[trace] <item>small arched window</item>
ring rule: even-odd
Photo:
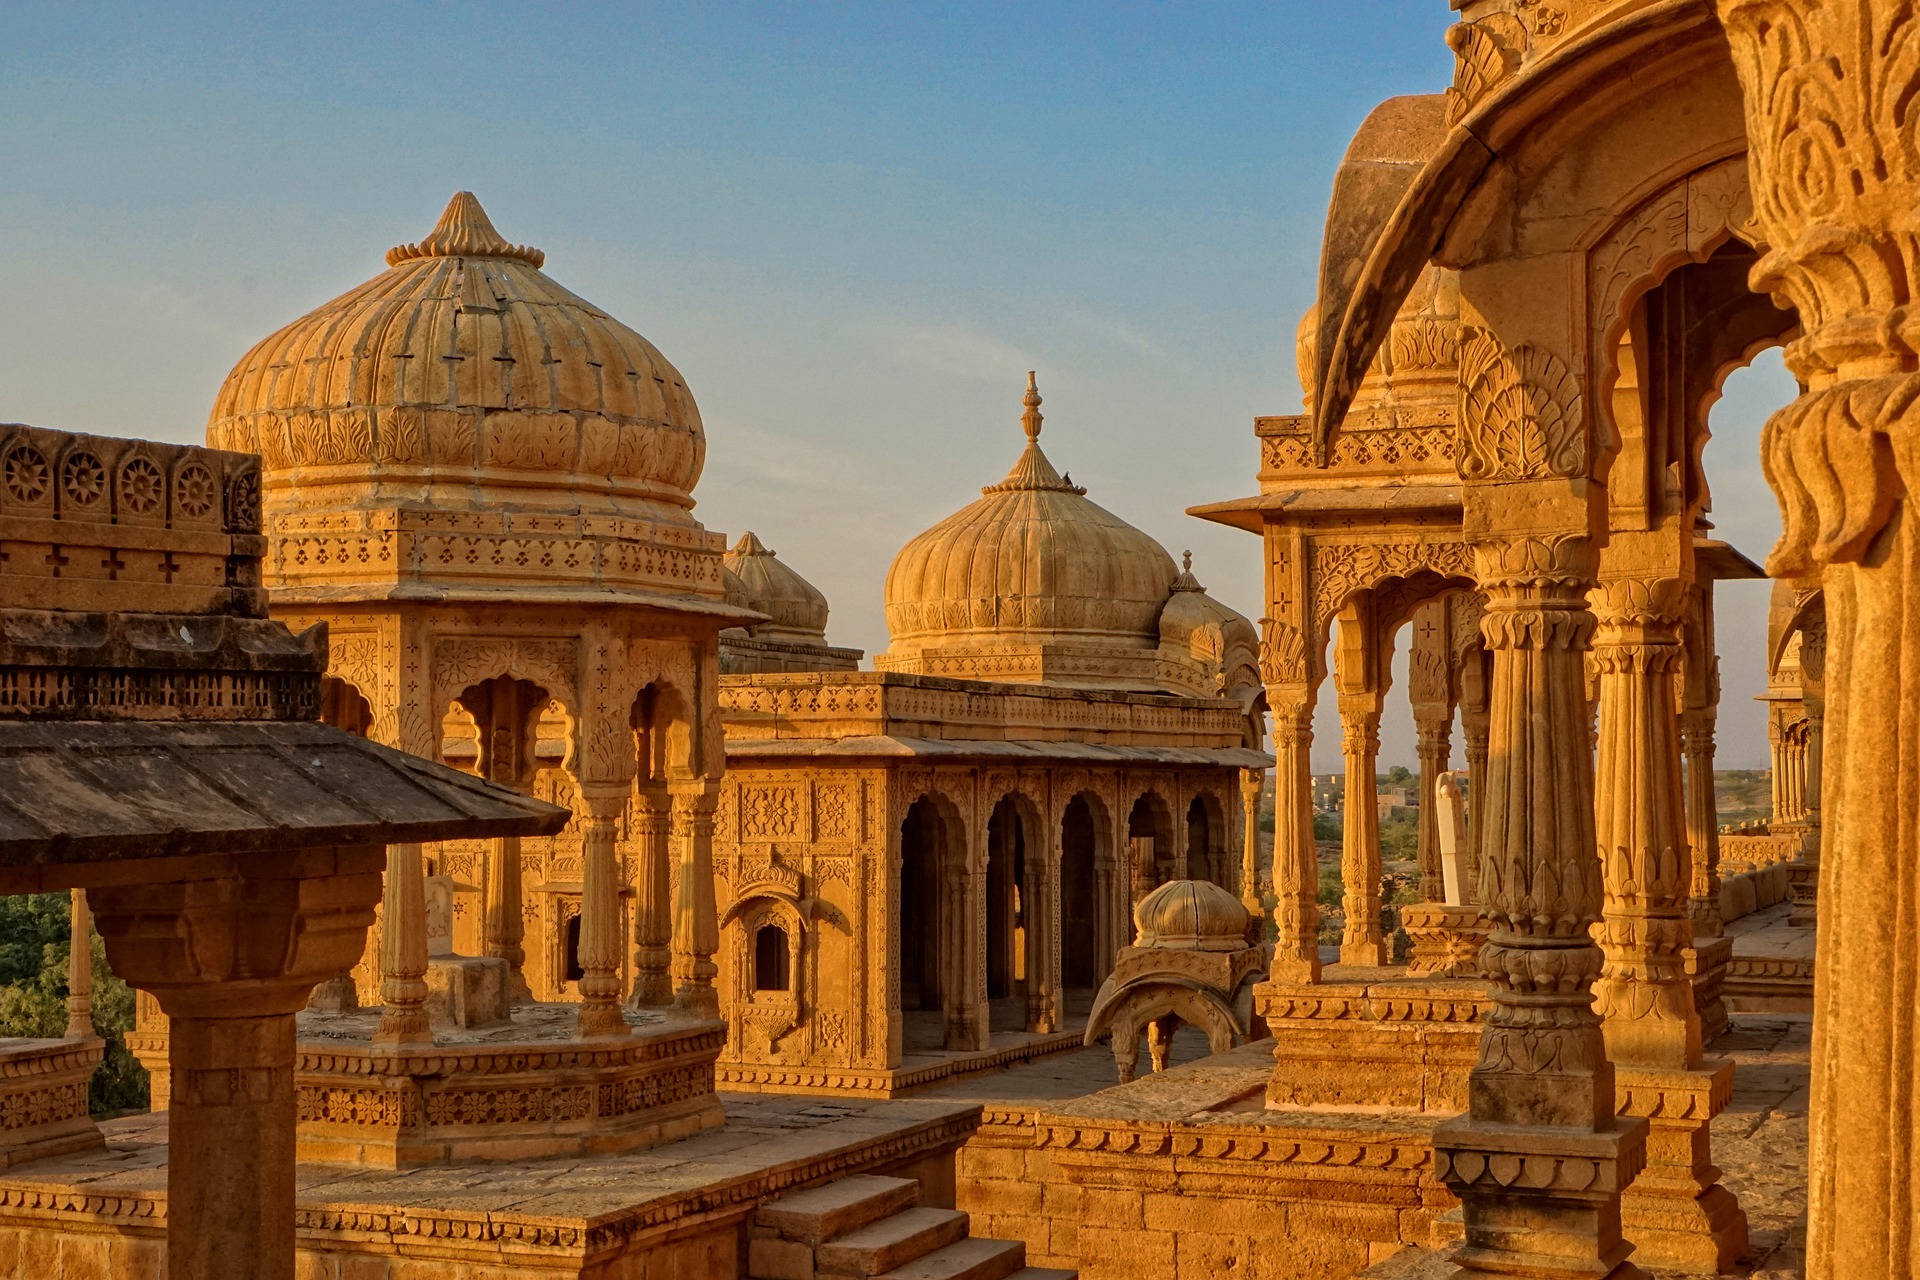
[[[754,989],[758,991],[789,991],[791,987],[789,941],[785,930],[776,925],[768,924],[756,930],[754,940]]]

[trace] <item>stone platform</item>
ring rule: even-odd
[[[398,1171],[301,1164],[298,1176],[298,1277],[307,1280],[706,1280],[732,1280],[747,1252],[749,1220],[759,1204],[797,1189],[822,1185],[850,1172],[884,1174],[919,1180],[922,1204],[952,1208],[954,1152],[978,1124],[978,1106],[936,1101],[839,1101],[724,1095],[725,1128],[629,1154]],[[0,1280],[93,1276],[158,1280],[165,1250],[167,1119],[163,1113],[106,1122],[104,1150],[53,1158],[0,1174]]]
[[[1787,923],[1794,907],[1787,901],[1739,918],[1725,926],[1734,948],[1721,993],[1730,1010],[1755,1013],[1812,1013],[1816,930]]]
[[[910,1035],[900,1066],[867,1068],[797,1064],[721,1062],[715,1073],[720,1088],[743,1092],[871,1098],[897,1098],[947,1080],[973,1076],[1057,1054],[1077,1051],[1083,1047],[1084,1019],[1070,1020],[1057,1032],[993,1031],[986,1050],[951,1051],[933,1047],[934,1040],[917,1043]]]
[[[1317,984],[1265,982],[1255,988],[1255,1005],[1271,1033],[1273,1065],[1265,1096],[1272,1106],[1391,1107],[1448,1114],[1466,1109],[1467,1075],[1480,1053],[1480,1016],[1492,1006],[1485,979],[1409,975],[1406,968],[1328,965]]]
[[[0,1037],[0,1168],[55,1155],[101,1147],[103,1139],[89,1112],[89,1081],[104,1056],[104,1041],[93,1034],[68,1038]]]
[[[389,1168],[618,1153],[687,1137],[722,1124],[722,1109],[715,1093],[714,1064],[724,1042],[725,1025],[672,1012],[626,1010],[632,1035],[574,1039],[576,1004],[518,1005],[505,1025],[475,1030],[438,1030],[431,1045],[373,1046],[380,1010],[301,1013],[296,1068],[298,1159]]]

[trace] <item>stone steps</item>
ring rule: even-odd
[[[1075,1280],[1077,1273],[1025,1266],[1024,1243],[970,1237],[968,1214],[949,1209],[919,1206],[920,1184],[908,1179],[855,1174],[824,1186],[798,1191],[759,1207],[750,1229],[748,1273],[752,1280]]]
[[[962,1212],[932,1208],[910,1208],[820,1245],[815,1252],[818,1271],[830,1276],[869,1277],[881,1275],[968,1237],[970,1217]]]
[[[1003,1280],[1025,1269],[1025,1247],[1023,1242],[967,1238],[932,1252],[883,1274],[876,1280]]]

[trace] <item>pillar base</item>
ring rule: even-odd
[[[1789,891],[1792,907],[1787,923],[1792,927],[1813,928],[1817,925],[1818,890],[1819,867],[1796,860],[1789,868]]]
[[[1479,952],[1491,931],[1491,924],[1479,907],[1423,902],[1401,908],[1401,921],[1413,945],[1406,972],[1410,976],[1465,978],[1480,978]]]
[[[1391,949],[1388,942],[1383,940],[1353,943],[1342,942],[1340,949],[1340,964],[1344,966],[1371,967],[1384,967],[1391,963]]]
[[[1645,1120],[1620,1118],[1611,1129],[1592,1132],[1553,1127],[1523,1127],[1477,1122],[1469,1114],[1444,1122],[1433,1131],[1436,1175],[1464,1202],[1466,1239],[1453,1256],[1458,1280],[1648,1280],[1647,1273],[1627,1259],[1634,1249],[1623,1237],[1611,1200],[1640,1173],[1647,1128]]]
[[[555,1003],[521,1006],[507,1026],[481,1031],[443,1032],[436,1044],[387,1047],[371,1043],[372,1019],[368,1014],[301,1015],[294,1081],[298,1106],[298,1152],[300,1160],[393,1168],[619,1153],[685,1137],[722,1124],[724,1118],[714,1088],[714,1065],[725,1039],[726,1025],[670,1013],[635,1013],[630,1035],[575,1039],[577,1005]]]
[[[1616,1089],[1622,1117],[1646,1117],[1650,1124],[1644,1169],[1622,1196],[1622,1218],[1626,1235],[1637,1244],[1637,1260],[1664,1269],[1717,1273],[1729,1267],[1748,1244],[1747,1218],[1734,1196],[1720,1184],[1720,1171],[1711,1162],[1709,1123],[1730,1102],[1734,1073],[1732,1060],[1708,1058],[1696,1070],[1668,1070],[1615,1065]]]
[[[1722,992],[1733,958],[1734,938],[1723,936],[1696,940],[1696,944],[1682,949],[1683,968],[1693,987],[1695,1007],[1700,1020],[1702,1044],[1709,1044],[1727,1031],[1729,1026],[1729,1012]]]
[[[425,1011],[432,1028],[471,1030],[507,1024],[511,1018],[511,971],[506,961],[497,958],[448,955],[429,957],[425,980],[428,990]]]
[[[30,1038],[0,1038],[0,1126],[0,1168],[40,1159],[104,1146],[104,1138],[89,1112],[89,1080],[104,1056],[104,1040],[90,1034],[66,1039]]]

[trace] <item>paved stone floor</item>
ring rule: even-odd
[[[1713,1126],[1714,1154],[1726,1182],[1749,1214],[1751,1246],[1738,1274],[1757,1280],[1787,1280],[1800,1275],[1798,1246],[1803,1225],[1806,1190],[1805,1170],[1811,1018],[1793,1014],[1736,1014],[1731,1031],[1712,1046],[1710,1052],[1734,1058],[1737,1064],[1734,1098]],[[1058,1103],[1112,1087],[1116,1079],[1109,1049],[1099,1046],[962,1079],[942,1082],[915,1093],[916,1098],[993,1103]],[[1452,1275],[1443,1258],[1407,1256],[1369,1272],[1369,1276],[1414,1280]],[[1175,1065],[1205,1057],[1205,1041],[1189,1031],[1176,1038],[1172,1059]],[[1655,1280],[1677,1280],[1658,1272]]]

